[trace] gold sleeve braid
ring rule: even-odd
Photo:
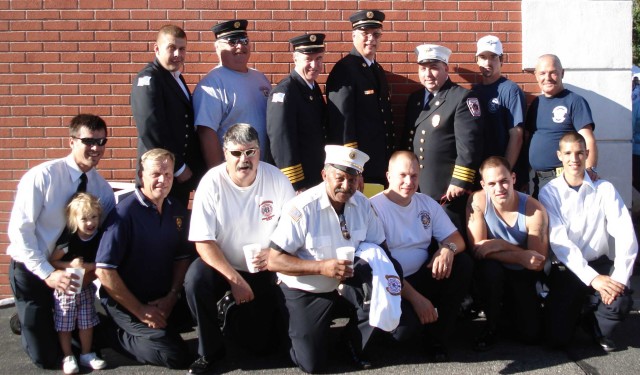
[[[281,168],[281,172],[289,179],[292,184],[302,181],[305,177],[304,178],[304,173],[302,169],[302,164],[298,164],[290,167]]]
[[[475,178],[475,170],[457,165],[455,165],[452,177],[456,179],[470,183],[473,183]]]

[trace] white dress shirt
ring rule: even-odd
[[[630,215],[621,197],[610,182],[600,179],[593,183],[585,172],[584,181],[577,191],[569,186],[562,175],[554,179],[542,188],[539,197],[541,202],[547,210],[549,218],[550,245],[555,256],[580,278],[583,283],[590,285],[593,279],[599,274],[587,263],[605,255],[614,261],[614,270],[610,278],[627,286],[632,273],[638,245]]]
[[[65,208],[72,196],[76,193],[82,172],[74,161],[73,157],[70,155],[65,158],[52,160],[41,164],[29,170],[20,180],[10,218],[8,229],[10,244],[7,249],[7,253],[16,261],[24,263],[27,269],[42,279],[46,279],[54,270],[48,259],[54,250],[55,244],[65,227]],[[88,179],[86,192],[99,197],[103,210],[103,220],[115,205],[115,201],[112,187],[93,169],[86,173]]]

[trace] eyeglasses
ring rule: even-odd
[[[366,39],[369,37],[373,37],[373,39],[380,39],[382,35],[382,32],[378,31],[377,31],[370,33],[365,32],[367,31],[362,30],[358,30],[360,35],[364,38]]]
[[[342,235],[345,240],[350,240],[351,238],[350,234],[347,227],[345,218],[344,214],[339,214],[339,219],[341,231]]]
[[[93,146],[95,145],[99,146],[103,146],[107,143],[108,139],[106,137],[102,138],[89,138],[91,137],[81,138],[73,136],[71,138],[79,140],[85,145],[89,146]]]
[[[242,150],[227,150],[231,155],[237,158],[240,158],[242,154],[243,155],[247,158],[254,156],[259,149],[257,148],[250,148],[252,149]]]
[[[243,38],[223,39],[219,39],[219,40],[224,42],[230,46],[231,47],[236,47],[237,45],[238,44],[245,45],[245,46],[249,44],[249,38],[247,37],[243,37]]]

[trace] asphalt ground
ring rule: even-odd
[[[571,346],[564,350],[552,350],[543,346],[522,344],[505,337],[488,352],[477,352],[472,349],[473,337],[480,332],[482,325],[481,318],[460,320],[454,338],[454,350],[450,353],[451,361],[447,363],[432,363],[419,339],[399,344],[380,338],[372,343],[369,353],[375,368],[367,371],[355,371],[351,366],[343,346],[339,341],[340,326],[345,323],[338,321],[333,330],[334,335],[329,351],[328,373],[407,374],[526,374],[640,374],[640,293],[636,293],[634,308],[628,319],[621,324],[614,338],[619,348],[616,352],[606,354],[583,332],[579,329]],[[219,362],[214,373],[235,374],[249,373],[262,374],[303,374],[288,359],[285,355],[262,357],[248,355],[232,342],[227,342],[227,357]],[[9,327],[9,318],[15,311],[15,306],[0,308],[0,374],[36,374],[61,373],[61,370],[42,370],[32,364],[22,349],[19,336],[13,334]],[[94,372],[107,375],[114,374],[185,374],[186,370],[172,370],[146,365],[141,365],[110,349],[102,349],[102,355],[109,365],[107,369]],[[195,353],[197,344],[196,332],[188,332],[183,335]],[[633,276],[632,281],[634,290],[640,290],[640,276]],[[81,368],[81,374],[92,373],[87,369]]]

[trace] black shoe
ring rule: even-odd
[[[20,321],[17,313],[14,313],[10,318],[10,328],[12,332],[16,335],[21,335],[21,323]]]
[[[449,362],[450,360],[448,353],[448,352],[444,346],[440,344],[433,344],[430,351],[434,362],[438,363]]]
[[[479,351],[485,351],[489,350],[496,344],[497,340],[497,335],[495,330],[486,328],[476,339],[474,345],[474,350]]]
[[[214,366],[214,361],[208,361],[205,356],[201,356],[194,362],[189,366],[188,373],[191,374],[205,374],[209,373],[213,370]]]
[[[617,350],[617,347],[614,341],[605,337],[601,337],[598,341],[598,342],[600,346],[604,351],[608,353]]]
[[[347,345],[352,362],[355,367],[360,370],[367,370],[372,368],[372,365],[370,361],[364,357],[362,353],[358,353],[350,341],[348,340]]]

